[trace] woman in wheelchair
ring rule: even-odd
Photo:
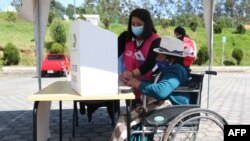
[[[160,47],[154,49],[154,51],[158,53],[156,60],[158,68],[160,71],[155,78],[154,82],[141,81],[137,79],[133,78],[129,79],[122,79],[123,83],[136,88],[141,91],[144,95],[148,96],[147,99],[146,110],[148,111],[152,110],[156,108],[161,108],[166,107],[172,105],[176,105],[189,104],[190,100],[190,93],[183,93],[175,95],[172,93],[177,87],[182,86],[184,87],[189,85],[189,69],[183,65],[183,61],[185,56],[184,43],[176,38],[170,36],[166,36],[161,39]],[[110,139],[110,141],[124,141],[127,137],[126,114],[121,114],[119,118],[116,126]],[[140,106],[134,109],[131,113],[131,127],[140,123],[141,119],[140,114],[142,111]]]

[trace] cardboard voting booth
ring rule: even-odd
[[[118,76],[117,41],[117,35],[107,30],[101,28],[91,23],[79,19],[71,24],[70,29],[70,52],[71,74],[71,87],[77,92],[82,95],[112,94],[118,93]]]

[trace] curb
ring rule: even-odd
[[[36,67],[22,67],[12,66],[10,67],[3,67],[2,70],[1,72],[0,70],[0,74],[25,74],[29,73],[36,74]],[[235,66],[213,66],[211,67],[213,71],[222,72],[239,72],[250,73],[250,66],[241,66],[243,67]],[[208,67],[206,66],[194,66],[192,67],[191,68],[192,72],[204,72],[208,70]]]
[[[242,66],[238,67],[240,66],[213,66],[210,68],[214,71],[221,72],[239,72],[250,73],[250,67],[246,66],[240,67]],[[209,70],[207,66],[205,67],[201,67],[193,66],[195,67],[191,67],[192,71],[201,71],[203,72]]]
[[[6,74],[4,75],[13,74],[34,74],[38,73],[36,71],[36,67],[4,67],[3,67],[1,72],[0,70],[0,74]]]

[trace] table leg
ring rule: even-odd
[[[117,106],[115,102],[115,100],[113,100],[112,103],[112,109],[111,114],[113,112],[111,119],[111,123],[114,130],[115,127],[115,121],[116,107],[114,106]],[[107,106],[107,108],[108,108],[108,107]]]
[[[62,101],[59,101],[59,133],[60,131],[59,135],[60,141],[62,141]]]
[[[34,103],[33,112],[33,141],[37,141],[37,111],[39,103],[39,101],[35,101]]]
[[[76,116],[77,110],[77,102],[75,101],[73,101],[73,118],[72,131],[72,137],[75,137],[75,129],[77,117],[76,118],[77,114]]]
[[[33,140],[36,141],[46,141],[49,137],[50,136],[49,125],[50,113],[51,101],[37,101],[34,103],[33,116]]]
[[[75,118],[76,125],[75,123],[76,127],[78,127],[78,113],[77,102],[75,102],[75,116],[76,120]]]
[[[131,140],[130,139],[130,125],[131,119],[130,115],[131,107],[132,103],[131,100],[127,100],[129,101],[126,101],[126,107],[127,117],[126,115],[127,121],[127,141]]]

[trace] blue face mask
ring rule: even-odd
[[[138,27],[132,26],[131,28],[134,35],[136,36],[140,36],[143,32],[144,26],[136,26]]]
[[[164,60],[165,61],[156,61],[156,65],[158,66],[158,70],[161,71],[169,67],[170,65],[168,61]]]

